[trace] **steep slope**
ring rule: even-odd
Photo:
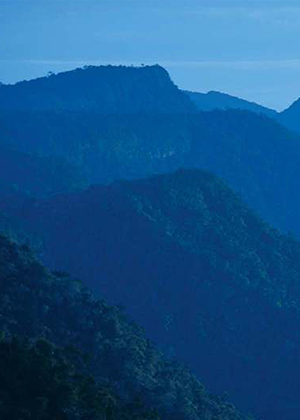
[[[0,85],[0,110],[55,111],[73,111],[94,112],[107,114],[122,113],[141,113],[145,112],[156,113],[181,113],[194,111],[195,107],[188,97],[173,84],[166,70],[157,65],[140,67],[91,66],[29,81],[20,82],[14,85]]]
[[[282,124],[288,128],[299,133],[300,131],[300,99],[298,99],[287,109],[282,112],[277,116],[277,120]]]
[[[223,93],[215,91],[211,91],[207,93],[202,93],[186,91],[185,92],[196,106],[199,111],[212,111],[218,109],[226,110],[229,109],[236,109],[245,110],[253,112],[260,114],[264,114],[271,117],[275,117],[277,115],[276,111],[246,100]]]
[[[125,305],[130,314],[144,326],[149,334],[170,354],[174,354],[190,365],[212,390],[219,392],[226,389],[235,403],[265,420],[297,420],[300,412],[298,383],[300,372],[299,348],[300,294],[300,244],[282,235],[264,223],[243,205],[233,192],[218,179],[207,173],[194,170],[159,176],[140,181],[116,183],[107,187],[94,187],[80,194],[63,195],[43,202],[29,203],[18,214],[30,231],[40,235],[44,243],[43,258],[53,268],[67,270],[78,276],[113,303]]]
[[[82,172],[79,168],[74,167],[62,159],[51,157],[38,157],[0,147],[0,192],[1,196],[21,195],[29,195],[37,197],[44,197],[55,194],[82,189],[86,186]]]
[[[1,365],[7,359],[0,375],[6,382],[1,381],[0,412],[8,407],[10,414],[23,406],[27,410],[21,414],[23,418],[35,409],[42,410],[51,409],[51,402],[55,404],[52,416],[38,415],[34,410],[34,417],[47,420],[60,419],[137,419],[149,420],[164,419],[211,420],[215,418],[222,420],[247,420],[238,414],[233,406],[221,398],[208,394],[200,383],[183,367],[167,361],[144,336],[141,328],[127,320],[120,308],[108,306],[103,300],[96,300],[89,291],[63,273],[50,273],[34,258],[27,246],[18,246],[0,234],[0,328],[1,333],[0,342]],[[92,373],[98,384],[106,387],[106,392],[96,387],[90,378],[87,383],[84,376],[78,376],[62,352],[44,340],[49,340],[61,346],[68,346],[72,364],[80,357],[72,348],[77,349],[89,356],[88,370],[83,370],[84,375]],[[106,396],[106,409],[115,395],[123,405],[121,413],[104,410],[98,415],[92,413],[93,408],[101,407]],[[32,339],[44,337],[34,345],[19,345],[14,340],[8,348],[2,341],[4,336],[9,340],[15,333],[19,336],[28,336]],[[68,415],[59,416],[59,411],[67,401],[70,405]],[[83,401],[87,406],[83,413],[74,412]],[[79,386],[79,391],[84,394],[78,397],[78,381],[85,382]],[[19,378],[11,389],[11,381],[15,377]],[[38,398],[34,398],[37,386],[39,390]],[[12,420],[22,418],[18,412]],[[6,371],[12,365],[10,376]],[[19,401],[20,407],[16,406],[15,401]],[[108,394],[109,388],[115,394]],[[15,406],[10,407],[11,400]],[[158,417],[152,409],[158,412]]]

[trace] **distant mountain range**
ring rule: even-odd
[[[167,72],[159,65],[153,66],[136,67],[114,66],[87,66],[81,69],[55,74],[29,81],[20,82],[14,85],[0,84],[0,110],[5,111],[11,110],[18,111],[62,111],[93,112],[107,114],[148,113],[184,113],[188,112],[239,109],[266,115],[276,119],[288,128],[299,132],[300,99],[292,104],[288,109],[279,113],[274,110],[255,103],[222,92],[212,91],[205,93],[186,91],[180,91],[172,82]]]
[[[251,102],[224,93],[212,91],[207,93],[202,93],[186,91],[185,92],[196,106],[199,111],[228,110],[234,109],[247,110],[259,114],[263,114],[275,119],[281,124],[291,130],[300,133],[300,98],[296,101],[287,109],[281,112],[276,112],[276,111],[257,104],[253,102]]]
[[[247,101],[240,98],[236,97],[223,93],[215,91],[211,91],[207,93],[199,93],[195,92],[185,91],[185,92],[196,106],[199,111],[212,111],[218,109],[226,110],[231,109],[236,109],[245,110],[261,114],[267,115],[271,117],[275,117],[277,113],[276,111],[257,104],[256,103]]]
[[[56,270],[68,271],[74,276],[79,276],[97,292],[106,297],[110,303],[125,305],[131,316],[144,326],[148,334],[170,355],[174,355],[187,363],[204,380],[208,387],[216,392],[227,390],[231,398],[240,407],[266,420],[296,419],[300,409],[298,405],[299,354],[300,284],[300,244],[280,234],[255,216],[222,181],[209,174],[198,171],[183,171],[170,175],[164,175],[140,181],[114,183],[110,187],[96,186],[82,193],[58,196],[44,201],[30,201],[19,209],[13,217],[23,221],[23,229],[42,241],[41,253],[46,264]]]
[[[278,115],[278,121],[290,129],[300,133],[300,99],[299,99],[293,103],[290,107]]]

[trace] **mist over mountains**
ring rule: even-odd
[[[39,369],[40,338],[48,340],[53,352],[44,353],[45,361],[55,366],[62,357],[66,370],[59,383],[72,384],[71,394],[78,396],[59,408],[67,420],[105,419],[125,420],[129,419],[246,420],[248,413],[261,420],[298,420],[300,411],[298,382],[299,374],[300,261],[299,222],[300,136],[296,129],[297,103],[283,114],[218,92],[206,94],[184,92],[176,87],[165,70],[159,66],[131,67],[92,66],[17,84],[0,86],[0,229],[10,236],[32,244],[46,268],[34,258],[27,245],[17,245],[5,236],[0,237],[0,349],[9,360],[9,347],[14,335],[29,337],[30,344],[21,341],[13,345],[21,367],[24,359],[31,358]],[[72,382],[72,358],[61,351],[68,343],[93,356],[90,368],[74,363],[75,372],[93,377]],[[145,335],[156,342],[157,350],[120,310],[123,305],[130,317],[145,329]],[[86,400],[91,401],[101,394],[114,401],[114,409],[101,398],[97,409],[90,403],[83,409]],[[166,359],[176,359],[191,368],[196,377],[183,367]],[[8,395],[3,406],[9,413],[12,394],[5,389]],[[241,413],[223,397],[214,396],[225,392]],[[41,409],[52,419],[46,403]],[[82,390],[82,383],[89,383],[86,394]],[[45,398],[52,401],[45,387]],[[49,381],[53,379],[53,371],[49,371]],[[208,393],[196,378],[206,385]]]

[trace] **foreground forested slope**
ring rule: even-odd
[[[37,419],[44,420],[90,420],[103,419],[133,420],[181,419],[206,420],[245,420],[226,399],[210,395],[190,372],[176,363],[167,361],[145,336],[141,328],[128,320],[120,308],[109,306],[105,301],[97,299],[77,280],[73,280],[64,273],[51,273],[36,260],[27,246],[20,246],[0,234],[0,415],[3,420]]]

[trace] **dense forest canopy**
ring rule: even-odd
[[[222,181],[208,173],[195,170],[159,176],[138,181],[115,183],[108,187],[96,186],[82,193],[63,195],[42,201],[29,201],[15,217],[24,221],[23,228],[42,241],[41,254],[45,262],[54,269],[66,270],[81,278],[112,303],[125,305],[129,313],[144,326],[147,332],[170,355],[175,355],[189,364],[212,389],[218,392],[225,388],[237,404],[269,420],[279,419],[282,412],[293,413],[292,403],[297,397],[299,335],[298,328],[300,313],[300,244],[273,229],[250,211]],[[285,380],[277,382],[278,375]],[[285,401],[276,398],[279,393]],[[266,387],[266,378],[271,385]]]
[[[0,192],[2,199],[6,196],[17,195],[25,195],[35,197],[45,197],[60,193],[82,189],[88,185],[84,172],[77,167],[71,165],[64,159],[52,156],[50,157],[44,157],[34,156],[14,150],[10,150],[0,146],[0,171],[1,175],[0,182]]]
[[[141,419],[145,420],[170,419],[211,420],[217,416],[220,420],[245,420],[226,399],[209,394],[188,370],[178,364],[166,360],[144,335],[142,329],[127,319],[120,308],[109,306],[105,301],[97,299],[78,281],[61,272],[51,273],[36,260],[27,246],[19,246],[0,234],[0,335],[0,413],[13,420],[25,419],[54,420],[93,420],[97,419],[116,420]]]

